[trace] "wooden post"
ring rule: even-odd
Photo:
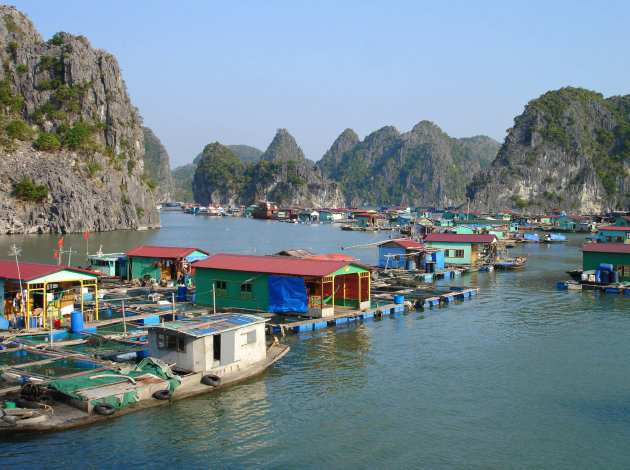
[[[215,294],[214,285],[213,283],[212,286],[212,313],[217,313],[217,299]]]
[[[125,304],[123,299],[121,304],[122,306],[122,310],[123,328],[123,337],[125,338],[127,335],[126,323],[125,308]]]
[[[50,348],[53,348],[53,315],[51,314],[49,318],[50,331],[49,336],[50,334]]]
[[[172,293],[172,319],[174,322],[176,318],[175,313],[175,293]]]

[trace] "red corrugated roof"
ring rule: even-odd
[[[66,266],[52,265],[24,262],[19,262],[19,275],[18,272],[18,268],[14,260],[0,260],[0,278],[7,279],[16,280],[20,279],[26,281],[48,275],[64,270],[70,270],[74,272],[83,273],[99,276],[101,274],[95,272]]]
[[[441,233],[432,233],[427,235],[424,239],[425,242],[450,242],[473,243],[490,243],[496,240],[495,236],[491,234],[463,234]]]
[[[414,240],[406,239],[396,239],[389,241],[397,244],[405,248],[423,248],[426,246],[422,243],[418,242]],[[387,243],[389,242],[384,242]]]
[[[630,227],[618,226],[602,226],[597,228],[599,229],[597,230],[601,230],[620,231],[630,231]]]
[[[285,274],[303,276],[312,276],[323,277],[352,264],[371,270],[370,267],[358,263],[347,261],[333,261],[302,258],[278,257],[245,255],[229,254],[218,254],[192,264],[194,268],[205,268],[267,273],[274,274]]]
[[[588,243],[581,248],[580,251],[585,252],[613,253],[616,254],[630,254],[630,244],[614,243],[603,243],[591,242],[593,243]]]
[[[306,259],[326,260],[339,261],[352,261],[356,259],[348,255],[340,254],[320,254],[318,255],[312,255],[303,257]]]
[[[210,256],[210,253],[197,248],[177,247],[144,246],[139,246],[126,253],[127,256],[145,257],[152,258],[184,258],[192,253],[196,251],[200,251]]]

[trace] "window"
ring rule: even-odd
[[[606,236],[606,242],[612,242],[612,237],[610,236]]]
[[[623,238],[621,237],[616,237],[615,240],[616,243],[623,243]]]
[[[464,250],[456,249],[458,250],[454,250],[455,252],[454,257],[457,258],[464,258]]]
[[[630,277],[630,266],[619,266],[618,268],[623,271],[623,277]]]
[[[241,297],[250,298],[252,298],[252,285],[249,283],[244,283],[242,284],[241,285]]]
[[[182,336],[178,336],[170,334],[164,333],[157,333],[157,343],[158,349],[169,350],[173,350],[178,351],[185,352],[185,338]]]
[[[256,332],[257,331],[253,330],[246,333],[243,333],[242,336],[245,337],[245,345],[251,344],[256,342]]]
[[[225,281],[220,281],[216,280],[215,283],[216,291],[216,295],[225,296],[227,295],[227,282]]]

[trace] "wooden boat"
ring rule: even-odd
[[[83,374],[75,374],[64,379],[53,380],[39,384],[27,383],[17,392],[4,396],[4,407],[0,409],[0,436],[14,436],[20,434],[58,430],[85,425],[219,389],[257,375],[281,358],[289,351],[289,347],[276,342],[265,344],[265,319],[248,314],[220,314],[175,321],[149,327],[149,356],[133,367],[112,365],[109,369],[99,368]],[[173,357],[179,358],[178,364],[167,365]],[[191,365],[201,364],[202,370],[194,370]]]
[[[518,257],[514,258],[508,258],[501,260],[495,264],[496,269],[503,270],[513,270],[522,269],[527,259],[526,257]]]

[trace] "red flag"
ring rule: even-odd
[[[54,258],[57,259],[58,257],[58,250],[55,250],[54,254]]]
[[[84,238],[87,240],[88,238],[88,229],[87,231],[86,229]]]
[[[59,249],[60,248],[64,247],[63,246],[63,238],[61,238],[58,242]]]

